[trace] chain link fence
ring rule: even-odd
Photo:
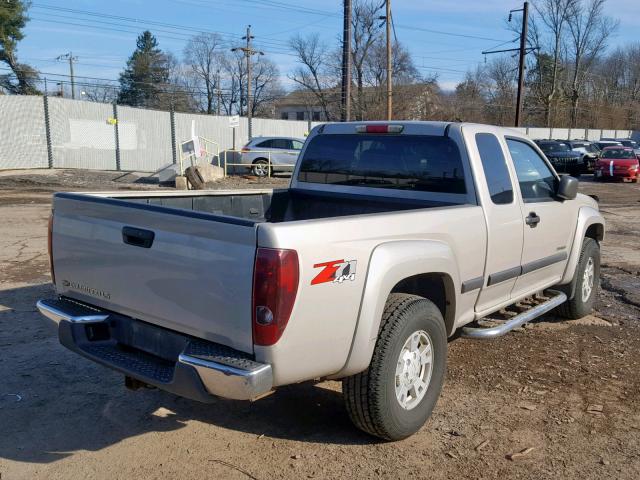
[[[160,111],[54,97],[22,96],[0,96],[0,169],[49,168],[73,168],[151,172],[156,172],[178,162],[180,143],[192,138],[192,134],[211,140],[219,146],[220,152],[231,164],[239,161],[238,151],[248,140],[248,121],[242,117],[237,128],[231,129],[228,117]],[[609,130],[574,128],[518,128],[533,139],[589,139],[631,137],[633,132],[626,130]],[[282,136],[302,138],[317,122],[259,119],[254,119],[252,125],[253,136]]]

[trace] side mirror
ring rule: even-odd
[[[569,175],[562,175],[557,189],[556,196],[563,200],[572,200],[576,198],[578,191],[579,182],[576,178]]]

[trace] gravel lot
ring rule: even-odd
[[[155,390],[132,392],[124,389],[122,377],[60,347],[54,327],[34,310],[36,299],[52,294],[46,251],[46,229],[51,192],[62,190],[101,190],[158,188],[135,175],[80,171],[0,172],[0,445],[0,479],[70,479],[195,478],[256,479],[285,478],[417,478],[626,479],[640,479],[640,188],[633,184],[594,184],[588,177],[581,182],[582,192],[599,195],[608,224],[608,235],[603,246],[602,291],[595,315],[578,321],[563,321],[550,315],[491,343],[456,338],[450,342],[448,379],[430,422],[417,435],[398,443],[382,443],[355,430],[343,409],[339,382],[293,385],[253,404],[221,400],[207,406]],[[252,179],[234,178],[224,186],[250,188],[287,184],[281,177],[268,184]],[[508,454],[529,452],[510,461]]]

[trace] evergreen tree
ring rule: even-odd
[[[120,91],[118,102],[127,105],[143,107],[153,107],[168,87],[170,72],[167,55],[159,49],[157,40],[149,31],[145,31],[137,38],[136,49],[127,62],[126,68],[120,75]]]
[[[0,62],[4,63],[12,70],[12,74],[0,75],[0,88],[15,94],[37,94],[38,90],[35,86],[38,76],[37,72],[28,65],[18,62],[16,52],[18,42],[24,38],[22,31],[28,20],[26,12],[30,3],[20,0],[5,0],[0,3]]]

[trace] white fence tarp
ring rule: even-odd
[[[157,171],[179,159],[179,151],[172,152],[171,114],[167,112],[121,106],[117,107],[117,126],[112,105],[85,101],[48,97],[52,165],[56,168],[79,168],[109,170],[117,170],[117,158],[119,153],[120,170],[150,172]],[[49,166],[43,96],[0,96],[0,169],[45,168]],[[197,114],[174,113],[176,151],[181,142],[191,139],[193,122],[195,135],[217,143],[221,152],[234,148],[233,133],[228,117]],[[627,130],[616,130],[549,128],[531,128],[517,129],[535,139],[553,138],[598,140],[602,137],[629,137],[634,133]],[[287,136],[303,138],[318,122],[279,120],[256,118],[252,124],[252,136]],[[235,130],[235,148],[240,149],[248,141],[248,124],[246,118],[240,118],[239,126]],[[119,139],[116,145],[116,127]]]
[[[48,162],[43,98],[34,96],[12,96],[0,95],[0,169],[43,168],[48,167]]]

